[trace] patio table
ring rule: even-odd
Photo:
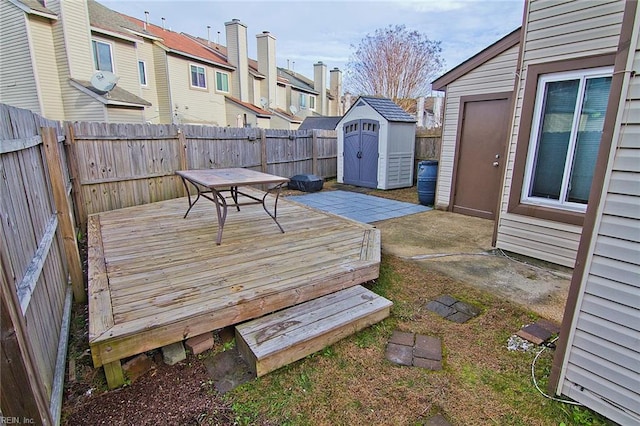
[[[242,168],[226,168],[219,169],[182,170],[175,173],[181,177],[188,196],[189,207],[184,215],[185,219],[194,205],[202,197],[214,202],[216,209],[218,224],[218,230],[216,244],[220,246],[228,207],[236,207],[240,212],[240,206],[260,204],[268,215],[272,218],[283,234],[284,230],[277,220],[277,204],[282,184],[289,182],[287,178]],[[276,185],[267,189],[261,198],[239,191],[239,187],[259,184]],[[265,203],[267,196],[275,190],[275,198],[273,213],[270,212]],[[196,198],[192,202],[192,195],[188,188],[190,183],[196,190]],[[223,192],[230,192],[232,203],[227,202],[228,197],[223,196]],[[251,200],[238,202],[238,194]]]

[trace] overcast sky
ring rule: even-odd
[[[165,18],[165,27],[177,32],[184,32],[207,39],[207,25],[209,29],[210,39],[226,45],[224,23],[236,18],[248,26],[249,56],[256,58],[256,34],[269,30],[276,38],[276,54],[279,67],[289,67],[313,79],[313,64],[322,60],[330,69],[337,67],[344,71],[353,49],[365,36],[390,25],[404,25],[410,30],[416,30],[427,35],[432,40],[441,41],[446,70],[451,69],[520,26],[522,20],[524,0],[461,0],[377,1],[348,0],[336,1],[310,0],[286,1],[154,0],[97,0],[113,10],[144,20],[144,10],[148,11],[150,24],[162,25],[161,18]]]

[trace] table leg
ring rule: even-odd
[[[236,204],[237,211],[240,211],[240,207],[238,204],[238,188],[237,186],[233,186],[230,188],[230,192],[233,200],[234,200],[234,204]]]
[[[218,230],[216,242],[217,246],[221,244],[223,230],[226,219],[227,213],[227,204],[225,199],[223,195],[215,189],[212,189],[213,197],[212,196],[216,209],[217,216],[218,222]]]
[[[277,220],[277,205],[281,189],[283,184],[280,184],[275,187],[265,193],[262,199],[262,206],[265,211],[274,221],[279,228],[282,233],[284,233],[284,230]],[[265,201],[266,201],[266,198],[273,189],[276,193],[274,205],[273,214],[267,209]]]
[[[195,201],[191,202],[191,196],[187,182],[185,178],[181,176],[182,181],[185,188],[185,190],[188,196],[189,207],[185,214],[182,218],[186,218],[192,208],[196,203],[200,197],[200,190],[197,185],[196,185],[192,183],[192,185],[196,188],[197,194]]]

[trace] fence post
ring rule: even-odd
[[[267,140],[266,135],[266,130],[262,128],[260,128],[261,151],[261,170],[263,173],[267,173],[268,169],[267,168],[268,164],[267,159],[267,148],[266,144]]]
[[[74,225],[72,219],[72,212],[67,198],[65,182],[61,165],[61,157],[56,134],[55,129],[50,127],[43,127],[41,130],[42,137],[53,193],[60,229],[63,240],[63,245],[66,257],[74,295],[74,300],[79,303],[84,303],[87,299],[84,283],[80,257],[76,239]]]
[[[320,174],[318,172],[318,149],[319,151],[318,142],[318,130],[313,128],[312,133],[312,174],[316,175]]]
[[[188,170],[187,154],[186,152],[187,148],[185,135],[183,130],[178,126],[177,129],[177,133],[179,145],[179,154],[180,170]]]
[[[69,170],[72,187],[72,195],[76,224],[82,229],[86,229],[87,215],[82,188],[80,181],[78,162],[77,158],[75,134],[72,123],[68,122],[65,125],[65,131],[66,135],[65,142],[67,157],[67,162]]]

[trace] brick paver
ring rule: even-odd
[[[435,337],[412,333],[394,331],[387,345],[386,352],[386,357],[390,362],[401,365],[418,367],[433,370],[442,370],[442,355],[441,340]]]

